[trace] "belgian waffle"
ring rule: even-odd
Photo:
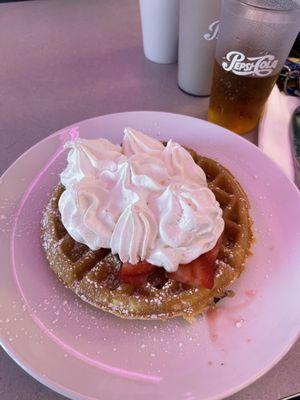
[[[222,245],[215,264],[215,281],[213,289],[193,288],[173,280],[166,278],[162,268],[150,275],[146,284],[138,288],[120,281],[118,277],[121,263],[117,255],[113,255],[109,249],[91,250],[85,245],[74,241],[63,226],[58,208],[58,201],[64,190],[63,186],[59,185],[55,188],[43,213],[42,224],[42,243],[50,266],[61,281],[85,301],[103,310],[123,318],[140,319],[167,319],[178,316],[191,320],[196,315],[201,313],[221,298],[226,296],[229,286],[241,273],[250,250],[252,238],[248,199],[243,189],[231,173],[219,163],[211,159],[197,155],[193,150],[189,150],[194,160],[205,172],[209,187],[213,192],[223,211],[225,226]]]

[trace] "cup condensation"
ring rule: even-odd
[[[300,7],[295,1],[275,0],[222,0],[222,7],[220,21],[220,29],[216,52],[212,89],[208,115],[208,120],[240,134],[246,133],[255,129],[258,123],[266,101],[274,85],[296,37],[299,29]]]

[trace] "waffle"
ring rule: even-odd
[[[72,239],[63,226],[58,208],[58,201],[65,188],[59,184],[54,190],[43,214],[42,223],[42,244],[51,268],[62,282],[85,301],[103,310],[123,318],[140,319],[167,319],[178,316],[182,316],[188,320],[192,320],[195,315],[203,313],[207,308],[229,293],[228,288],[243,270],[246,258],[249,254],[252,239],[251,224],[248,199],[243,189],[230,172],[219,163],[211,159],[197,155],[194,151],[188,149],[195,161],[204,171],[207,177],[208,185],[215,195],[223,211],[225,226],[222,245],[215,264],[215,281],[213,289],[195,288],[167,278],[162,268],[158,268],[148,279],[147,283],[143,286],[138,288],[120,281],[118,277],[121,263],[117,255],[113,255],[109,249],[91,250],[85,245],[77,242]]]

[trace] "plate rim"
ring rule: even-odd
[[[48,135],[30,147],[21,154],[16,159],[3,173],[0,177],[0,183],[4,180],[7,174],[15,167],[17,163],[31,151],[43,143],[59,135],[65,130],[74,128],[76,125],[103,118],[103,117],[110,118],[117,115],[121,115],[154,114],[167,115],[171,118],[175,116],[185,119],[191,119],[201,123],[208,124],[219,130],[232,135],[232,132],[220,126],[214,124],[208,121],[191,116],[175,113],[159,111],[142,110],[133,111],[105,114],[75,122],[56,131]],[[3,336],[0,332],[0,343],[5,352],[25,371],[36,380],[58,393],[71,399],[78,400],[96,400],[96,398],[81,394],[69,388],[64,387],[60,384],[47,377],[42,376],[36,369],[31,367],[29,362],[24,361],[21,356],[16,354],[13,348],[13,345],[4,340]],[[300,337],[300,328],[292,340],[286,345],[280,353],[275,356],[271,363],[267,365],[246,381],[241,384],[230,389],[220,395],[215,395],[208,398],[210,400],[219,400],[236,393],[252,384],[275,366],[288,352]],[[289,182],[295,193],[300,198],[300,192],[294,182],[290,181],[278,165],[257,146],[240,135],[236,135],[238,140],[240,140],[247,146],[251,147],[260,153],[271,162],[277,171]]]

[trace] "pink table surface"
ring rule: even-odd
[[[139,21],[138,0],[41,0],[0,5],[0,175],[20,155],[31,146],[49,134],[76,121],[108,113],[135,110],[154,110],[174,112],[206,119],[208,99],[189,96],[178,89],[176,82],[177,72],[176,65],[160,65],[149,62],[143,57]],[[300,391],[300,342],[299,340],[281,362],[262,378],[230,399],[235,400],[257,399],[262,400],[275,400],[282,396]],[[0,400],[62,400],[63,398],[33,379],[19,367],[0,348]],[[255,142],[256,138],[253,134],[249,139]]]

